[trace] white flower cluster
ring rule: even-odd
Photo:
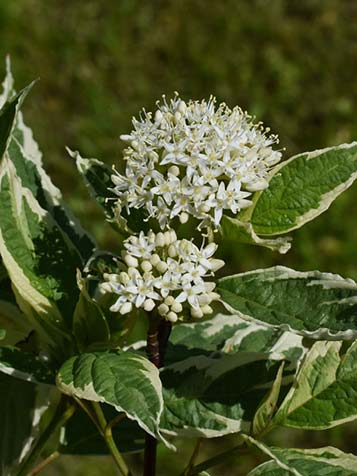
[[[123,270],[117,274],[104,274],[105,282],[101,283],[100,287],[102,291],[119,295],[116,301],[109,310],[123,314],[131,312],[136,306],[150,312],[157,308],[158,313],[169,321],[174,322],[181,316],[185,309],[190,310],[192,317],[200,318],[204,315],[212,313],[211,302],[219,297],[214,291],[215,283],[203,280],[206,276],[211,276],[225,263],[221,260],[212,258],[218,245],[212,243],[200,249],[189,240],[178,240],[175,232],[171,230],[164,233],[160,232],[156,234],[150,231],[146,236],[142,231],[138,237],[132,235],[124,242],[125,250],[123,254]]]
[[[132,208],[145,208],[148,216],[157,219],[162,229],[169,227],[171,221],[177,216],[183,224],[191,216],[199,220],[199,228],[217,228],[225,211],[235,214],[252,203],[248,198],[252,192],[264,189],[268,184],[265,178],[271,167],[281,160],[281,153],[272,149],[272,145],[278,142],[277,136],[268,135],[268,129],[264,129],[261,123],[253,124],[251,118],[239,108],[229,109],[225,104],[215,105],[215,98],[211,97],[209,101],[191,101],[187,104],[176,95],[170,102],[157,103],[158,108],[154,114],[143,111],[139,120],[133,119],[134,128],[130,134],[120,137],[129,144],[124,153],[126,164],[125,175],[113,174],[114,190],[118,197],[118,210],[126,208],[128,214]]]

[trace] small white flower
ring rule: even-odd
[[[151,231],[146,235],[142,232],[137,236],[131,236],[124,241],[123,261],[127,266],[126,270],[122,268],[118,273],[103,274],[103,281],[100,285],[100,292],[114,294],[117,298],[109,310],[123,314],[127,314],[134,308],[141,308],[148,312],[155,312],[173,322],[189,311],[192,316],[200,317],[210,312],[210,303],[219,296],[213,292],[215,286],[214,282],[206,282],[205,278],[212,275],[224,262],[213,257],[218,245],[212,243],[199,249],[191,240],[178,240],[176,234],[172,229],[164,233],[160,232],[156,234]]]
[[[126,209],[128,214],[134,208],[144,209],[148,218],[157,219],[162,230],[168,228],[173,220],[177,219],[184,224],[190,217],[198,221],[199,229],[206,228],[217,229],[224,214],[235,215],[242,209],[251,205],[249,198],[252,193],[266,188],[268,171],[281,159],[281,153],[271,147],[278,142],[277,137],[268,133],[260,124],[254,124],[249,116],[237,107],[232,110],[223,103],[217,106],[213,97],[206,101],[190,101],[186,103],[176,96],[168,102],[164,99],[154,114],[143,112],[139,120],[133,118],[133,131],[120,137],[129,145],[124,153],[126,168],[123,176],[116,172],[112,175],[113,189],[118,197],[118,210]]]

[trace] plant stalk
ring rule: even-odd
[[[149,313],[149,328],[147,334],[147,345],[146,350],[148,358],[158,369],[164,365],[164,357],[171,330],[171,323],[159,317],[152,313]],[[157,440],[151,435],[147,434],[145,440],[144,463],[144,469],[143,476],[156,476],[156,464]]]
[[[29,476],[34,476],[36,475],[46,467],[58,458],[61,454],[57,451],[56,451],[51,454],[39,464],[29,473],[31,475]]]
[[[102,409],[99,402],[92,402],[93,407],[96,415],[99,426],[100,426],[102,435],[112,456],[121,475],[122,476],[131,476],[131,473],[126,464],[120,452],[117,447],[112,434],[112,426],[109,424],[107,422]]]
[[[187,469],[179,475],[182,476],[194,476],[210,468],[226,461],[227,458],[234,455],[236,453],[244,453],[248,450],[246,448],[242,448],[242,444],[234,447],[211,458],[199,464],[194,466],[187,472]]]
[[[61,427],[71,418],[74,413],[76,409],[75,405],[71,403],[68,407],[68,402],[66,397],[62,396],[55,413],[52,419],[46,428],[37,440],[31,451],[20,467],[19,471],[17,472],[17,476],[26,476],[31,473],[31,469],[36,462],[52,434],[54,433]]]
[[[197,441],[192,454],[190,458],[189,462],[184,472],[184,476],[189,476],[197,458],[202,445],[202,438],[199,438]]]

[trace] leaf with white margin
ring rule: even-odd
[[[83,351],[88,348],[91,344],[100,343],[108,343],[110,339],[110,329],[104,313],[96,302],[90,296],[87,289],[87,284],[78,271],[77,276],[77,281],[80,292],[80,296],[73,315],[73,331],[79,350]]]
[[[111,175],[113,174],[113,170],[106,164],[94,158],[83,158],[78,151],[73,151],[67,148],[69,155],[76,160],[77,169],[81,175],[90,194],[102,208],[105,214],[106,218],[110,221],[114,220],[115,216],[114,208],[115,202],[118,198],[116,194],[111,190],[114,185],[111,179]]]
[[[182,437],[189,437],[196,436],[210,438],[248,430],[257,408],[262,399],[273,383],[280,362],[284,357],[280,355],[275,355],[253,352],[237,352],[233,354],[219,355],[196,355],[165,367],[160,371],[165,405],[164,412],[160,426],[163,432]]]
[[[275,449],[267,446],[266,444],[260,441],[256,440],[253,437],[243,434],[242,433],[241,437],[248,445],[254,447],[263,453],[269,456],[274,462],[276,467],[284,471],[283,475],[303,476],[298,470],[293,467],[290,467],[288,460],[285,458],[284,454],[276,455]]]
[[[254,416],[253,423],[253,435],[259,435],[266,431],[270,424],[274,414],[277,408],[280,391],[282,383],[283,374],[284,366],[284,361],[280,366],[275,380],[270,390],[257,410]]]
[[[341,342],[327,342],[321,341],[315,343],[305,358],[291,388],[274,417],[274,424],[297,428],[317,430],[329,428],[349,422],[357,419],[357,340],[351,345],[344,356],[340,357]]]
[[[300,272],[280,266],[262,269],[225,277],[219,280],[217,290],[225,307],[245,319],[255,321],[303,335],[313,339],[324,339],[328,340],[343,339],[349,340],[357,338],[357,285],[352,279],[345,279],[338,275],[316,271],[306,272]]]
[[[125,235],[140,231],[148,231],[150,228],[142,210],[132,208],[129,215],[125,209],[120,209],[118,200],[118,196],[113,192],[114,184],[111,178],[114,172],[108,165],[94,158],[82,158],[78,151],[72,151],[67,147],[68,154],[76,160],[78,170],[81,175],[88,190],[91,195],[97,202],[101,206],[108,221],[113,227],[117,231]]]
[[[302,336],[263,325],[248,321],[236,314],[218,314],[207,321],[200,321],[192,323],[185,323],[173,327],[170,337],[165,358],[165,364],[174,363],[195,355],[205,355],[209,356],[213,353],[218,354],[231,354],[239,352],[252,352],[282,354],[291,362],[298,362],[306,351]]]
[[[9,346],[0,346],[0,371],[6,374],[29,382],[46,384],[51,385],[55,385],[55,373],[44,359],[32,353],[23,351],[15,347]]]
[[[269,448],[274,456],[274,460],[266,462],[253,469],[247,476],[286,476],[286,470],[280,467],[276,460],[282,460],[289,466],[289,470],[296,470],[302,476],[357,476],[357,458],[354,454],[345,453],[333,447],[326,447],[315,449],[293,449]]]
[[[225,242],[229,241],[255,245],[265,247],[273,251],[277,251],[282,254],[285,254],[291,247],[291,238],[287,237],[283,237],[272,239],[265,239],[258,236],[255,232],[251,223],[238,220],[239,219],[223,216],[220,225],[220,232]]]
[[[9,67],[2,100],[9,100],[2,109],[12,107],[13,113],[10,119],[12,132],[6,145],[6,150],[1,162],[0,180],[1,184],[0,237],[0,249],[3,260],[15,288],[14,290],[22,311],[30,312],[33,323],[44,317],[47,319],[46,327],[60,328],[66,333],[62,321],[70,321],[72,312],[78,296],[75,284],[75,271],[77,267],[82,267],[92,252],[94,244],[63,205],[60,192],[51,182],[42,167],[41,154],[29,128],[25,126],[17,107],[28,90],[11,99],[15,93],[12,88],[13,83]],[[3,130],[11,129],[4,124]],[[73,282],[69,279],[72,274]]]
[[[4,268],[0,258],[0,327],[6,329],[6,336],[2,342],[2,345],[14,345],[18,342],[26,338],[32,329],[25,317],[17,305],[16,300],[11,288],[11,283],[5,268]]]
[[[302,226],[315,218],[328,209],[332,202],[357,179],[357,142],[351,143],[300,154],[293,157],[288,160],[277,165],[270,173],[269,187],[255,195],[252,206],[244,211],[240,219],[251,223],[255,232],[259,235],[272,236],[287,233]]]
[[[57,376],[57,386],[64,393],[82,399],[106,403],[115,407],[117,411],[126,413],[129,418],[136,421],[147,432],[154,436],[160,438],[159,423],[163,408],[162,387],[158,369],[144,357],[132,352],[114,351],[85,353],[72,357],[63,364]]]
[[[3,476],[14,476],[19,463],[24,459],[28,452],[38,431],[38,427],[41,417],[48,406],[47,391],[46,387],[38,385],[11,377],[0,372],[0,405],[2,410],[0,414],[0,474]]]

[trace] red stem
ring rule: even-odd
[[[147,337],[147,344],[146,351],[149,359],[158,369],[164,365],[164,356],[171,329],[171,323],[163,319],[159,320],[153,315],[149,315],[150,322]],[[145,441],[144,464],[144,471],[143,476],[156,476],[156,458],[157,440],[151,435],[147,434]]]

